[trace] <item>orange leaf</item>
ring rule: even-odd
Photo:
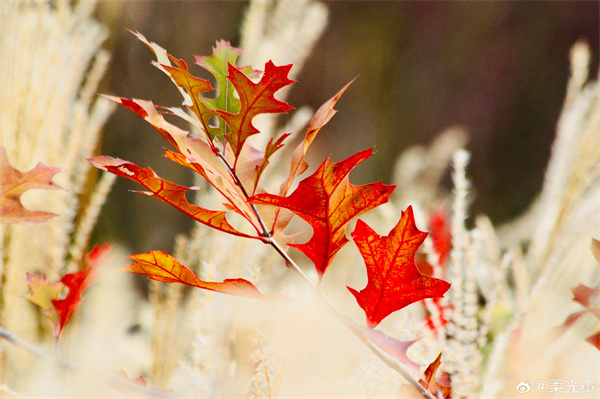
[[[157,176],[151,168],[142,168],[132,163],[116,158],[105,156],[99,156],[88,160],[95,167],[129,179],[138,183],[147,188],[151,192],[141,192],[156,198],[176,208],[185,214],[197,221],[208,226],[227,233],[244,237],[254,237],[238,231],[231,226],[226,219],[226,212],[208,210],[190,203],[186,200],[185,193],[189,188],[175,184],[168,180],[163,179]]]
[[[449,398],[451,393],[451,387],[441,384],[436,381],[435,377],[437,370],[441,363],[441,358],[442,354],[440,353],[434,362],[429,365],[425,371],[425,380],[422,379],[418,382],[431,393],[436,397],[438,397],[438,392],[440,392],[443,398]]]
[[[20,202],[20,196],[27,191],[33,189],[63,189],[51,181],[52,177],[62,169],[45,167],[42,163],[38,163],[34,168],[26,172],[21,172],[11,166],[8,159],[5,147],[0,147],[0,223],[37,223],[44,222],[57,215],[52,213],[41,211],[34,211],[26,209]]]
[[[600,350],[600,331],[586,338],[586,341],[593,345],[595,347],[599,350]]]
[[[593,288],[588,287],[585,285],[581,284],[571,290],[574,296],[573,301],[574,301],[582,305],[583,307],[597,318],[600,319],[600,286]]]
[[[291,134],[285,133],[276,140],[272,138],[268,142],[261,160],[260,164],[256,165],[254,177],[253,195],[255,193],[257,188],[258,188],[260,179],[266,167],[268,166],[270,157],[278,150],[284,146],[283,141]]]
[[[308,167],[308,165],[305,159],[308,150],[322,127],[326,125],[337,112],[333,108],[342,95],[350,85],[354,82],[355,78],[344,86],[337,94],[322,105],[317,111],[309,123],[306,134],[304,139],[294,151],[291,161],[290,173],[285,182],[281,185],[280,192],[280,196],[286,196],[295,178],[305,172]]]
[[[307,243],[289,245],[301,251],[313,261],[320,278],[331,263],[335,255],[348,241],[346,237],[346,226],[354,218],[386,202],[394,187],[378,183],[374,183],[361,186],[355,186],[349,183],[349,173],[358,164],[372,155],[373,151],[369,149],[358,153],[338,163],[332,163],[330,159],[325,160],[315,173],[300,182],[296,190],[290,195],[286,197],[269,194],[258,194],[247,200],[259,204],[270,204],[288,209],[309,223],[313,229],[313,236]]]
[[[147,275],[150,279],[163,282],[184,284],[208,290],[234,295],[253,298],[266,299],[278,299],[280,298],[265,296],[251,283],[244,279],[227,279],[222,282],[207,282],[200,279],[191,271],[171,256],[161,251],[151,251],[147,253],[129,256],[136,262],[132,264],[120,267],[118,271]]]
[[[219,110],[218,114],[229,126],[230,132],[225,135],[237,159],[247,138],[260,132],[252,124],[252,119],[259,114],[270,113],[283,113],[293,108],[289,104],[275,99],[274,95],[276,91],[294,82],[293,80],[288,79],[287,74],[293,65],[275,66],[270,60],[265,66],[264,74],[258,83],[254,83],[239,69],[230,63],[227,78],[233,85],[238,94],[240,101],[240,110],[236,114]]]
[[[352,288],[348,287],[365,313],[369,327],[374,328],[386,317],[393,312],[401,309],[410,304],[426,298],[440,297],[449,289],[450,284],[442,280],[422,275],[417,269],[414,259],[417,250],[428,234],[416,229],[412,208],[409,206],[388,236],[380,236],[364,222],[359,219],[352,236],[366,264],[368,280],[367,286],[359,292]]]
[[[47,283],[45,275],[37,276],[27,272],[27,282],[30,288],[30,293],[25,295],[25,299],[41,307],[44,315],[48,317],[53,321],[55,328],[55,336],[58,341],[62,331],[72,315],[84,299],[82,296],[83,291],[96,281],[102,276],[101,269],[107,262],[107,255],[110,248],[109,244],[102,247],[94,247],[90,253],[85,256],[84,261],[85,268],[81,271],[64,275],[60,281],[52,283]],[[64,299],[59,299],[61,293],[65,287],[69,290]]]

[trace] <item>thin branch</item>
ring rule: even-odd
[[[348,322],[347,318],[341,311],[322,291],[318,289],[318,285],[307,276],[302,270],[271,236],[269,243],[284,259],[287,265],[293,269],[298,273],[317,291],[319,295],[328,305],[335,314],[338,319],[345,325],[379,358],[389,367],[396,371],[424,397],[428,399],[437,399],[410,374],[402,363],[388,354],[369,340],[361,331]]]
[[[40,359],[53,359],[62,367],[76,370],[81,368],[74,363],[66,359],[56,356],[50,356],[42,349],[24,340],[2,327],[0,327],[0,338],[4,339],[18,347],[22,348]],[[123,388],[131,390],[137,394],[160,398],[165,398],[170,397],[169,392],[156,389],[149,387],[144,387],[133,382],[114,372],[109,372],[104,375],[110,380],[110,384],[117,385]]]
[[[0,338],[5,339],[15,345],[24,349],[33,354],[37,357],[42,357],[46,356],[45,352],[24,340],[18,337],[11,332],[7,330],[0,326]]]

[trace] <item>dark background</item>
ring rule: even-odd
[[[472,156],[468,173],[473,184],[474,200],[471,210],[473,214],[485,213],[498,223],[515,217],[527,207],[541,187],[569,74],[569,49],[576,40],[585,39],[592,48],[592,71],[598,71],[599,1],[392,2],[374,1],[325,1],[330,12],[328,25],[292,90],[287,102],[296,107],[308,105],[316,109],[355,76],[360,75],[335,108],[340,111],[315,142],[314,153],[323,158],[330,155],[338,161],[360,150],[374,146],[379,152],[359,167],[351,179],[356,184],[380,180],[388,183],[396,156],[409,145],[429,143],[441,131],[458,123],[468,130],[470,139],[467,147]],[[140,32],[175,56],[193,64],[193,55],[209,55],[216,40],[223,39],[239,46],[239,29],[248,3],[239,1],[106,1],[99,4],[96,17],[110,28],[110,37],[105,46],[114,55],[101,92],[125,97],[148,99],[159,105],[178,106],[182,101],[180,95],[168,78],[150,64],[154,55],[126,29]],[[135,252],[172,248],[174,235],[191,227],[191,221],[159,201],[126,190],[140,188],[125,179],[118,179],[101,216],[97,239],[119,240]],[[161,176],[183,184],[191,184],[191,178],[184,169],[163,158],[165,142],[151,127],[130,111],[118,108],[106,126],[100,153],[126,159],[145,167],[150,166]]]

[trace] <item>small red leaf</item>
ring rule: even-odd
[[[449,258],[452,247],[452,237],[450,225],[447,217],[442,207],[440,207],[431,214],[429,223],[429,227],[433,244],[433,248],[438,256],[438,263],[440,266],[444,266]]]
[[[76,309],[77,309],[83,300],[83,291],[100,278],[103,274],[101,268],[106,265],[108,261],[107,257],[110,249],[109,244],[102,247],[94,247],[91,252],[84,257],[84,264],[85,268],[81,271],[64,275],[60,281],[52,283],[47,283],[45,275],[39,276],[27,273],[27,282],[30,288],[30,292],[25,295],[25,299],[41,307],[44,315],[48,317],[53,321],[55,328],[55,336],[58,341],[63,329]],[[63,300],[59,299],[61,293],[65,287],[69,290]]]
[[[370,149],[358,153],[338,163],[332,163],[330,159],[325,160],[315,173],[300,182],[296,190],[290,195],[286,197],[269,194],[258,194],[247,200],[259,204],[270,204],[288,209],[309,223],[313,229],[313,235],[307,243],[289,245],[301,251],[312,260],[321,279],[337,252],[349,241],[346,237],[346,226],[354,218],[386,202],[394,187],[378,183],[374,183],[361,186],[355,186],[349,183],[349,173],[358,164],[371,156],[374,151]]]
[[[294,82],[293,80],[288,79],[287,74],[293,65],[275,66],[270,60],[265,66],[265,71],[259,83],[254,83],[239,69],[230,63],[227,77],[237,91],[240,101],[240,110],[236,114],[224,111],[218,111],[219,116],[228,124],[230,131],[225,136],[233,150],[236,160],[247,138],[260,132],[252,124],[252,119],[259,114],[270,113],[284,113],[293,108],[289,104],[275,99],[274,95],[276,91]]]
[[[51,181],[52,177],[63,170],[56,168],[49,168],[39,163],[32,169],[26,172],[21,172],[11,166],[8,159],[5,147],[0,147],[0,223],[37,223],[44,222],[56,216],[55,214],[42,211],[34,211],[26,209],[20,201],[20,198],[26,191],[34,189],[63,189]]]
[[[277,297],[271,297],[263,295],[253,284],[244,279],[227,279],[222,282],[207,282],[200,279],[190,270],[180,263],[173,257],[161,251],[151,251],[147,253],[129,256],[136,262],[132,264],[120,267],[118,271],[147,275],[150,279],[160,281],[171,283],[178,283],[192,286],[204,289],[239,296],[263,299],[280,299]]]
[[[348,287],[365,313],[369,327],[374,328],[386,317],[393,312],[401,309],[410,304],[425,298],[441,297],[449,289],[450,284],[442,280],[422,275],[417,269],[414,259],[417,250],[428,234],[416,229],[412,208],[409,206],[388,236],[380,236],[364,222],[359,219],[352,236],[365,262],[367,268],[368,282],[367,286],[359,292],[352,288]]]
[[[443,398],[449,398],[451,393],[451,387],[441,384],[436,381],[435,377],[437,370],[441,363],[441,358],[442,354],[440,353],[436,359],[427,368],[424,373],[425,377],[425,380],[422,379],[418,382],[431,393],[436,397],[438,397],[438,392],[440,392]]]
[[[588,311],[600,320],[600,286],[594,288],[590,288],[582,284],[572,289],[574,297],[572,300],[580,304]]]
[[[600,349],[600,331],[588,337],[586,340],[588,342],[598,349],[599,351]]]

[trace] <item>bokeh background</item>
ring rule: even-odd
[[[541,187],[569,74],[569,49],[577,39],[588,41],[592,51],[592,71],[598,71],[600,2],[591,1],[496,1],[482,2],[336,1],[325,3],[329,11],[329,24],[299,76],[287,101],[296,108],[306,104],[315,110],[355,76],[360,75],[336,107],[340,112],[323,131],[311,151],[315,163],[330,155],[338,161],[360,150],[374,146],[378,152],[353,172],[352,181],[356,184],[379,180],[389,183],[396,158],[401,151],[414,144],[428,145],[443,129],[459,124],[470,133],[467,148],[472,155],[468,172],[473,186],[472,214],[486,213],[496,223],[508,221],[527,208]],[[150,64],[153,54],[127,30],[139,31],[177,57],[193,64],[193,55],[209,54],[216,40],[223,39],[239,46],[239,32],[248,3],[241,1],[104,1],[99,4],[95,17],[110,28],[111,33],[105,47],[111,51],[113,58],[101,92],[131,98],[151,99],[156,105],[179,106],[182,98],[168,78]],[[125,179],[119,179],[102,211],[95,240],[118,240],[135,253],[157,249],[171,251],[174,235],[190,228],[192,224],[185,216],[156,200],[126,191],[140,188]],[[141,166],[150,166],[161,176],[183,184],[191,184],[192,178],[184,169],[162,158],[165,141],[135,114],[118,108],[105,127],[101,153],[133,161]]]

